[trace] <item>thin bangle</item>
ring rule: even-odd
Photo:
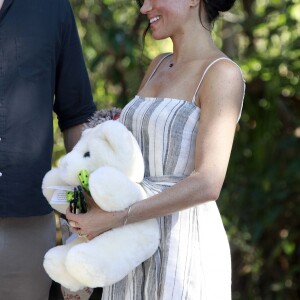
[[[129,215],[132,207],[132,205],[128,207],[127,212],[127,213],[124,219],[123,226],[125,226],[127,224]]]

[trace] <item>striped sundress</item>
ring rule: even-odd
[[[158,219],[160,225],[161,237],[159,248],[152,257],[140,265],[121,281],[111,286],[104,288],[102,300],[175,300],[179,299],[200,300],[231,300],[231,264],[229,243],[224,228],[216,203],[212,201]],[[200,114],[200,109],[192,102],[177,99],[165,98],[153,98],[137,96],[122,109],[120,121],[133,133],[139,144],[144,157],[145,165],[145,177],[142,184],[149,196],[156,194],[188,176],[194,171],[195,142]],[[205,72],[199,84],[198,89],[204,76]]]

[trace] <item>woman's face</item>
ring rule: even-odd
[[[189,15],[189,0],[144,0],[143,6],[141,7],[140,12],[146,15],[150,23],[150,28],[152,31],[152,35],[154,39],[162,39],[166,38],[171,37],[176,33],[180,33],[182,29],[184,24],[188,21]]]

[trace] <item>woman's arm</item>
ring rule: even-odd
[[[171,187],[154,196],[148,198],[132,205],[128,216],[128,210],[112,213],[108,213],[95,206],[86,215],[74,215],[67,212],[67,218],[72,221],[75,221],[83,234],[89,234],[88,238],[92,238],[97,235],[105,231],[122,225],[127,217],[127,224],[158,217],[170,214],[209,201],[217,200],[219,196],[224,180],[227,169],[238,117],[240,112],[244,90],[244,85],[240,71],[237,67],[230,62],[223,61],[213,66],[212,66],[201,86],[201,96],[197,100],[201,107],[201,114],[196,142],[195,165],[195,172],[190,176]]]
[[[218,199],[225,177],[228,165],[238,118],[243,100],[244,88],[244,83],[239,69],[231,61],[223,61],[213,65],[202,83],[198,101],[201,107],[201,114],[196,142],[195,163],[195,172],[190,176],[162,192],[143,201],[134,204],[131,209],[128,218],[128,223],[136,222],[142,220],[166,215],[209,201]]]

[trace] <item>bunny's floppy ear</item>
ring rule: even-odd
[[[138,144],[131,132],[122,124],[118,121],[110,120],[98,125],[94,128],[96,139],[90,139],[90,145],[94,150],[93,152],[97,151],[97,160],[99,160],[99,165],[109,165],[116,168],[128,176],[133,182],[141,182],[144,175],[144,163],[142,154]]]

